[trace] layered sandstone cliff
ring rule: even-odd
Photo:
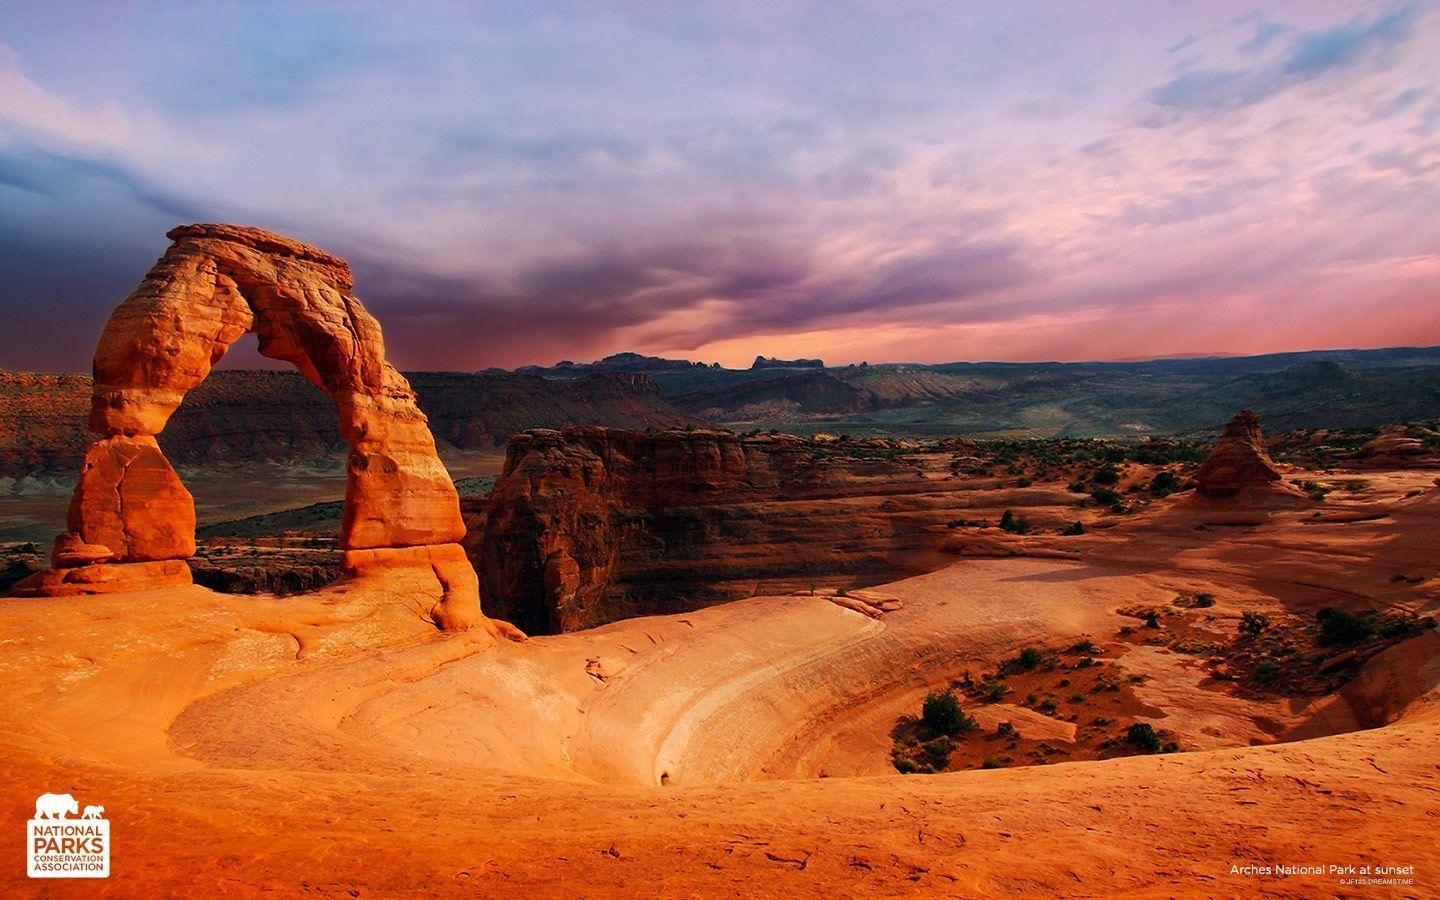
[[[465,545],[482,578],[482,601],[487,614],[513,621],[529,632],[566,632],[634,616],[687,610],[755,594],[873,583],[922,571],[958,538],[947,522],[983,516],[993,521],[1011,504],[1050,504],[1056,511],[1034,513],[1058,521],[1074,500],[1061,489],[1032,488],[1024,495],[992,479],[956,477],[949,453],[907,454],[883,442],[823,443],[786,435],[743,436],[711,430],[642,432],[590,427],[519,434],[510,443],[504,471],[488,498],[467,499],[470,534]],[[995,542],[990,530],[969,540]]]

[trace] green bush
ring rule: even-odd
[[[1253,637],[1258,636],[1270,627],[1271,621],[1267,615],[1248,610],[1243,612],[1239,626],[1241,634]]]
[[[1096,471],[1092,477],[1093,484],[1112,486],[1118,484],[1120,477],[1119,471],[1112,465],[1108,465]]]
[[[1279,666],[1272,660],[1262,660],[1256,667],[1252,675],[1252,680],[1257,684],[1264,685],[1269,684],[1275,680],[1279,674]]]
[[[893,760],[896,770],[901,774],[915,774],[921,771],[920,766],[911,758],[904,756],[895,756]]]
[[[1201,593],[1196,595],[1195,600],[1195,606],[1198,608],[1209,608],[1214,606],[1216,602],[1212,594],[1206,593]]]
[[[1076,536],[1085,534],[1085,529],[1083,523],[1077,520],[1071,524],[1064,527],[1060,533],[1063,536]]]
[[[998,527],[1007,532],[1015,534],[1026,534],[1030,529],[1028,519],[1023,516],[1016,516],[1011,509],[1006,509],[1003,513]]]
[[[1038,648],[1031,646],[1027,646],[1021,650],[1014,662],[1019,669],[1027,671],[1035,669],[1045,662],[1046,657],[1044,652]]]
[[[1100,505],[1113,507],[1121,501],[1120,495],[1115,491],[1109,488],[1101,487],[1097,487],[1091,493],[1092,498]]]
[[[1149,489],[1151,493],[1160,496],[1167,496],[1175,491],[1179,485],[1174,473],[1167,470],[1156,473],[1150,484]]]
[[[990,680],[982,683],[980,690],[982,698],[987,702],[994,703],[1002,701],[1010,692],[1010,688],[1001,682],[996,680]]]
[[[1125,738],[1126,742],[1148,752],[1158,752],[1162,746],[1161,740],[1151,724],[1145,723],[1135,723],[1128,727]]]
[[[982,769],[996,769],[1005,767],[1009,764],[1002,759],[992,756],[985,758],[982,764]]]
[[[921,745],[921,749],[925,763],[929,766],[931,771],[937,772],[942,771],[949,765],[950,757],[953,748],[953,744],[950,738],[942,736],[928,741]]]
[[[1353,643],[1373,637],[1377,633],[1373,615],[1357,615],[1341,610],[1325,607],[1316,615],[1321,627],[1318,641],[1320,645],[1329,647]]]
[[[922,724],[940,735],[953,736],[975,730],[978,726],[975,720],[964,712],[956,695],[949,690],[942,693],[932,692],[926,696],[922,708]]]

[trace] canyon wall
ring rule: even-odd
[[[482,579],[482,602],[487,615],[507,619],[533,634],[571,631],[630,617],[686,610],[761,593],[873,583],[925,571],[952,532],[946,523],[979,512],[994,518],[1008,505],[1065,507],[1075,502],[1060,489],[1004,487],[997,479],[957,477],[951,469],[951,453],[906,453],[890,442],[821,443],[787,435],[742,436],[711,430],[647,433],[595,427],[518,434],[510,443],[504,471],[488,498],[466,498],[467,550]]]

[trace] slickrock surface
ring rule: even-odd
[[[1369,660],[1341,691],[1319,697],[1246,700],[1206,680],[1203,657],[1140,644],[1105,669],[1141,675],[1146,721],[1170,732],[1186,752],[926,776],[893,774],[890,729],[932,689],[1011,658],[1024,646],[1107,639],[1134,605],[1169,606],[1179,592],[1214,594],[1210,626],[1233,641],[1244,611],[1311,622],[1323,606],[1435,613],[1440,600],[1433,564],[1440,500],[1431,472],[1366,473],[1368,491],[1326,501],[1335,518],[1314,519],[1311,508],[1282,509],[1258,527],[1197,529],[1209,511],[1176,496],[1074,539],[1077,559],[938,559],[932,571],[873,591],[903,605],[876,619],[818,596],[769,596],[511,644],[471,632],[443,635],[402,603],[427,575],[410,568],[284,600],[218,595],[199,587],[0,603],[0,807],[25,811],[45,789],[105,805],[115,839],[112,877],[99,887],[111,896],[940,896],[1328,896],[1346,891],[1332,876],[1235,875],[1231,866],[1282,863],[1416,866],[1412,885],[1356,895],[1433,896],[1435,799],[1440,792],[1440,640],[1432,629]],[[0,841],[0,893],[27,893],[22,841]],[[1017,726],[1062,747],[1075,724],[1032,711]],[[91,896],[95,883],[52,884],[54,897]],[[1000,703],[975,710],[992,732]]]
[[[431,579],[420,613],[448,631],[482,624],[476,580],[458,543],[465,534],[457,492],[438,455],[426,421],[405,378],[386,361],[380,326],[351,293],[353,278],[345,261],[297,241],[256,229],[227,225],[190,225],[171,230],[172,246],[111,316],[96,348],[89,428],[102,437],[89,448],[70,511],[68,534],[57,543],[56,569],[19,583],[14,592],[33,595],[106,591],[143,584],[156,563],[167,563],[166,584],[194,551],[194,503],[155,441],[188,392],[202,382],[231,344],[248,331],[258,335],[261,354],[289,362],[331,398],[339,414],[340,431],[350,446],[345,510],[339,536],[346,570],[357,577],[379,575],[391,567],[424,570]]]

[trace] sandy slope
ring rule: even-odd
[[[1118,606],[1166,602],[1179,589],[1215,591],[1224,617],[1249,608],[1305,613],[1344,596],[1417,611],[1436,608],[1436,588],[1391,578],[1436,564],[1440,503],[1426,475],[1379,475],[1362,499],[1249,515],[1258,525],[1196,526],[1235,518],[1221,509],[1176,499],[1105,532],[1070,540],[1081,559],[961,559],[933,573],[885,587],[907,605],[877,622],[814,597],[763,598],[512,645],[434,633],[403,604],[404,583],[357,583],[305,598],[269,601],[189,590],[87,599],[7,601],[0,608],[0,776],[12,840],[0,840],[0,891],[37,891],[23,876],[23,822],[41,791],[65,791],[108,808],[116,843],[109,881],[44,885],[52,893],[131,895],[257,893],[386,896],[409,892],[531,896],[977,895],[1022,892],[1068,896],[1314,894],[1425,896],[1440,892],[1440,861],[1432,839],[1440,823],[1440,639],[1433,631],[1378,657],[1343,695],[1305,703],[1243,701],[1202,689],[1189,662],[1143,647],[1130,663],[1151,673],[1142,698],[1187,747],[1222,747],[1205,752],[926,777],[887,775],[888,728],[930,687],[971,667],[977,671],[1026,644],[1113,633]],[[1328,877],[1231,876],[1231,863],[1415,864],[1414,887],[1345,889]],[[1305,742],[1244,746],[1312,734]]]

